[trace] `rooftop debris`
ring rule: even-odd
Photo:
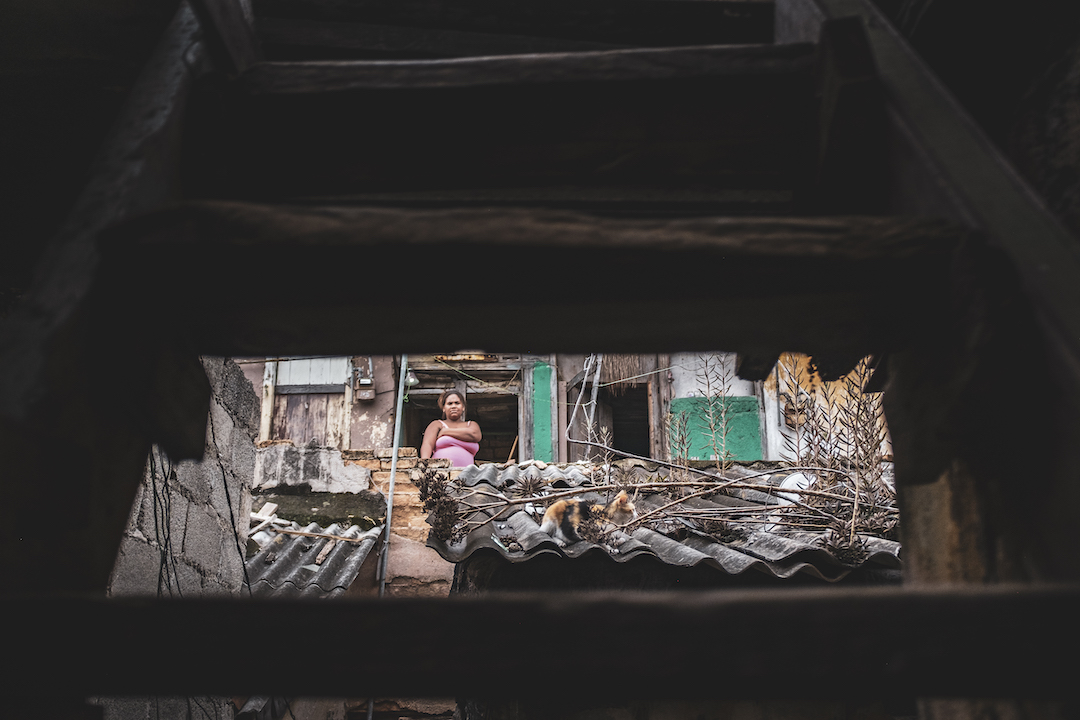
[[[785,534],[818,533],[821,545],[842,561],[857,565],[865,556],[865,538],[897,539],[899,516],[887,471],[870,474],[849,468],[757,463],[751,466],[733,464],[724,470],[679,465],[657,461],[621,460],[598,465],[585,462],[566,465],[564,473],[539,472],[536,466],[516,466],[524,471],[500,474],[506,480],[499,488],[485,482],[462,482],[463,475],[452,481],[445,470],[425,467],[416,478],[433,537],[444,543],[456,544],[471,532],[524,510],[538,524],[548,506],[559,499],[578,498],[605,503],[625,489],[638,509],[637,517],[622,524],[583,523],[582,537],[616,554],[623,538],[642,527],[680,541],[690,532],[723,543],[758,532]],[[502,534],[499,546],[510,547],[516,539]],[[567,483],[566,476],[577,478],[576,483]],[[497,465],[499,471],[511,466]]]

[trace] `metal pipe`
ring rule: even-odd
[[[381,549],[378,573],[379,598],[384,597],[386,574],[388,563],[392,522],[393,501],[400,440],[400,434],[405,388],[405,380],[407,373],[407,355],[402,353],[399,377],[398,396],[397,400],[392,457],[387,502],[387,510],[385,522],[384,542]],[[368,697],[367,720],[373,720],[374,697]]]
[[[401,358],[401,362],[394,432],[393,449],[387,503],[387,511],[385,525],[385,540],[380,558],[379,575],[379,596],[383,597],[384,593],[390,541],[390,532],[392,523],[393,500],[400,443],[401,426],[407,369],[407,355],[403,354]]]
[[[603,353],[597,355],[593,385],[591,395],[591,403],[588,414],[588,431],[590,435],[595,435],[594,426],[599,384],[600,384],[601,370],[603,358]]]

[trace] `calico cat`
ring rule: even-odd
[[[550,535],[560,547],[581,541],[578,529],[582,521],[592,518],[598,519],[606,530],[608,526],[622,525],[637,517],[637,511],[624,489],[607,506],[590,504],[583,500],[560,500],[555,502],[546,509],[539,530]]]

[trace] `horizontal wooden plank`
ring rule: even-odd
[[[349,353],[360,336],[369,352],[426,352],[445,347],[481,347],[488,351],[649,352],[668,349],[721,349],[749,352],[761,347],[856,356],[895,346],[941,311],[950,260],[965,232],[943,221],[869,217],[827,218],[702,218],[678,220],[606,219],[566,212],[511,210],[408,211],[371,208],[297,208],[209,202],[187,204],[126,224],[103,239],[102,313],[152,313],[171,318],[199,339],[201,353],[230,355]],[[364,278],[360,283],[314,285],[284,299],[259,291],[260,266],[287,252],[299,277],[330,262]],[[567,281],[580,270],[585,285],[567,293]],[[453,292],[442,292],[449,275],[456,280]],[[464,319],[443,324],[439,317]]]
[[[929,697],[1070,698],[1077,665],[1075,659],[1059,651],[1080,641],[1077,588],[1001,586],[963,589],[806,589],[569,596],[561,594],[490,597],[299,602],[295,601],[96,599],[49,596],[0,599],[3,615],[32,623],[36,637],[19,650],[19,660],[7,672],[7,686],[13,694],[145,695],[262,694],[349,696],[533,697],[539,683],[555,683],[566,700],[696,699],[869,699]],[[324,630],[368,651],[337,653],[332,662],[238,663],[235,654],[206,651],[250,627],[272,627],[279,637],[304,638]],[[136,653],[102,653],[101,648],[136,647],[148,634],[167,651],[148,664]],[[550,639],[568,637],[584,643],[578,652]],[[491,658],[513,657],[511,672]]]
[[[474,395],[518,395],[517,385],[505,387],[494,387],[477,384],[468,384],[468,391],[470,398]],[[424,388],[414,388],[409,391],[409,397],[420,396],[431,396],[436,397],[446,390],[446,387],[434,388]]]
[[[815,108],[812,45],[795,46],[701,47],[415,61],[263,63],[252,68],[234,85],[204,84],[191,104],[185,158],[187,183],[195,196],[279,201],[286,197],[445,190],[456,193],[475,188],[636,187],[670,204],[676,190],[721,188],[790,190],[807,171]]]
[[[505,207],[538,207],[571,210],[614,216],[661,217],[686,217],[696,215],[792,215],[794,192],[790,189],[764,188],[744,189],[656,186],[545,186],[454,188],[392,192],[377,192],[325,196],[284,198],[285,202],[299,204],[371,206],[428,209],[434,208]]]
[[[802,74],[812,66],[814,57],[812,44],[792,44],[782,45],[711,46],[682,48],[640,48],[600,51],[551,53],[528,56],[469,57],[444,60],[388,61],[373,62],[363,61],[261,62],[250,67],[240,79],[240,87],[250,94],[315,93],[370,89],[454,88],[498,84],[529,85],[537,83],[602,82],[641,80],[666,80],[691,77],[735,77]]]
[[[461,371],[471,373],[475,372],[496,373],[510,377],[521,368],[521,362],[495,362],[491,363],[455,362],[450,363],[414,361],[410,358],[409,367],[416,371],[450,373]]]
[[[268,59],[275,60],[440,58],[515,54],[573,52],[614,49],[620,46],[614,44],[568,39],[471,32],[442,29],[296,19],[258,18],[256,28]]]
[[[259,16],[301,20],[306,19],[421,27],[585,40],[623,44],[662,46],[723,43],[740,44],[772,42],[773,34],[773,2],[758,0],[712,0],[705,2],[690,0],[517,0],[511,3],[494,0],[338,0],[261,0],[255,8]]]
[[[342,384],[320,384],[316,385],[279,385],[275,387],[275,394],[332,394],[345,392],[345,386]]]

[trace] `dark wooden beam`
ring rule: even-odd
[[[333,353],[353,346],[361,334],[370,352],[430,352],[433,348],[462,346],[509,352],[525,347],[564,352],[650,352],[667,348],[719,348],[750,352],[778,347],[859,357],[883,347],[896,347],[938,307],[952,256],[964,234],[946,222],[892,218],[706,218],[679,220],[605,219],[565,212],[513,210],[408,211],[373,208],[278,207],[232,203],[189,203],[122,226],[102,239],[108,255],[101,284],[102,312],[115,318],[154,311],[198,339],[200,353],[230,355]],[[266,292],[263,283],[287,256],[297,277],[322,274],[330,264],[363,279],[357,283],[315,283],[288,297]],[[580,269],[590,291],[569,295],[557,288]],[[439,313],[469,321],[443,324],[430,316],[432,297],[438,297]],[[453,293],[437,293],[450,271],[456,282]]]
[[[195,12],[204,31],[203,37],[212,60],[218,70],[230,75],[238,75],[260,60],[261,52],[258,41],[240,0],[192,0],[191,7]]]
[[[599,595],[524,595],[469,598],[258,602],[240,600],[93,600],[56,596],[1,599],[3,616],[32,621],[36,639],[19,650],[19,660],[7,672],[10,695],[200,695],[271,694],[325,696],[445,696],[512,699],[536,696],[537,679],[566,664],[566,644],[548,641],[556,637],[590,638],[587,652],[575,653],[573,672],[559,672],[559,697],[567,701],[623,701],[645,699],[701,699],[880,700],[921,696],[1069,700],[1078,664],[1059,650],[1080,643],[1080,622],[1075,612],[1080,593],[1075,586],[1005,586],[964,589],[810,589]],[[338,654],[331,663],[242,663],[231,653],[206,652],[244,627],[272,627],[281,638],[309,636],[313,622],[370,650]],[[132,653],[100,653],[102,647],[134,647],[149,635],[167,651],[150,663]],[[513,672],[498,672],[490,667],[493,651],[513,657]]]
[[[629,45],[675,46],[682,45],[767,43],[773,39],[773,3],[754,0],[716,0],[708,2],[689,0],[521,0],[511,3],[487,0],[319,0],[260,0],[256,7],[259,16],[296,20],[340,21],[426,28],[442,28],[462,31],[583,40]]]
[[[152,321],[137,333],[118,339],[108,318],[87,313],[99,259],[96,241],[99,230],[128,216],[152,211],[180,195],[177,173],[183,110],[198,69],[205,65],[199,24],[187,4],[182,4],[127,100],[113,132],[99,150],[99,162],[61,231],[46,245],[34,284],[17,309],[0,322],[0,455],[4,469],[0,479],[6,501],[0,509],[0,571],[17,585],[45,590],[105,590],[151,444],[159,441],[176,460],[203,455],[210,388],[195,353],[187,351],[183,338]],[[47,498],[51,530],[40,534],[40,515],[27,511]]]
[[[885,180],[888,170],[885,136],[885,102],[880,81],[861,17],[849,17],[827,21],[822,24],[818,45],[818,79],[817,152],[814,181],[807,202],[818,212],[837,214],[848,212],[871,213],[885,211]]]
[[[321,59],[367,59],[442,58],[518,54],[574,52],[616,49],[619,45],[580,40],[471,32],[438,28],[423,28],[298,19],[257,18],[256,29],[267,55],[272,59],[316,60]]]
[[[1063,363],[1080,368],[1080,256],[1080,243],[1046,209],[1041,201],[873,4],[862,0],[777,0],[777,43],[804,42],[818,38],[827,19],[860,18],[866,27],[870,50],[879,75],[887,109],[886,138],[889,148],[888,209],[893,212],[942,216],[983,230],[992,244],[1000,246],[1017,269],[1026,295],[1034,302],[1048,341],[1059,347]]]
[[[656,188],[660,201],[685,187],[699,196],[710,188],[790,189],[807,170],[802,145],[812,134],[814,105],[812,44],[769,46],[648,49],[421,61],[262,63],[252,67],[234,86],[206,86],[194,104],[188,128],[186,181],[195,196],[279,201],[286,197],[335,194],[564,186]]]
[[[942,322],[930,324],[908,351],[889,356],[884,401],[895,452],[897,485],[931,484],[957,496],[905,508],[905,523],[927,527],[940,520],[942,505],[978,507],[980,531],[960,530],[980,552],[937,555],[941,542],[923,540],[920,565],[951,569],[951,578],[1072,578],[1080,575],[1080,563],[1060,549],[1072,541],[1054,530],[1070,526],[1070,510],[1077,500],[1074,450],[1080,430],[1075,420],[1080,398],[1080,244],[1047,209],[990,140],[873,4],[861,0],[778,0],[777,5],[777,42],[804,42],[819,36],[825,23],[851,17],[863,24],[885,103],[887,156],[886,203],[891,212],[949,218],[985,233],[989,250],[963,264],[950,282],[955,292]],[[995,423],[1001,414],[992,401],[1004,375],[1028,377],[1026,420],[1007,428]],[[1038,447],[1043,461],[1038,502],[1012,504],[1007,498],[1016,492],[1015,479],[1024,475],[1021,447]],[[978,558],[982,568],[973,568],[971,558]]]

